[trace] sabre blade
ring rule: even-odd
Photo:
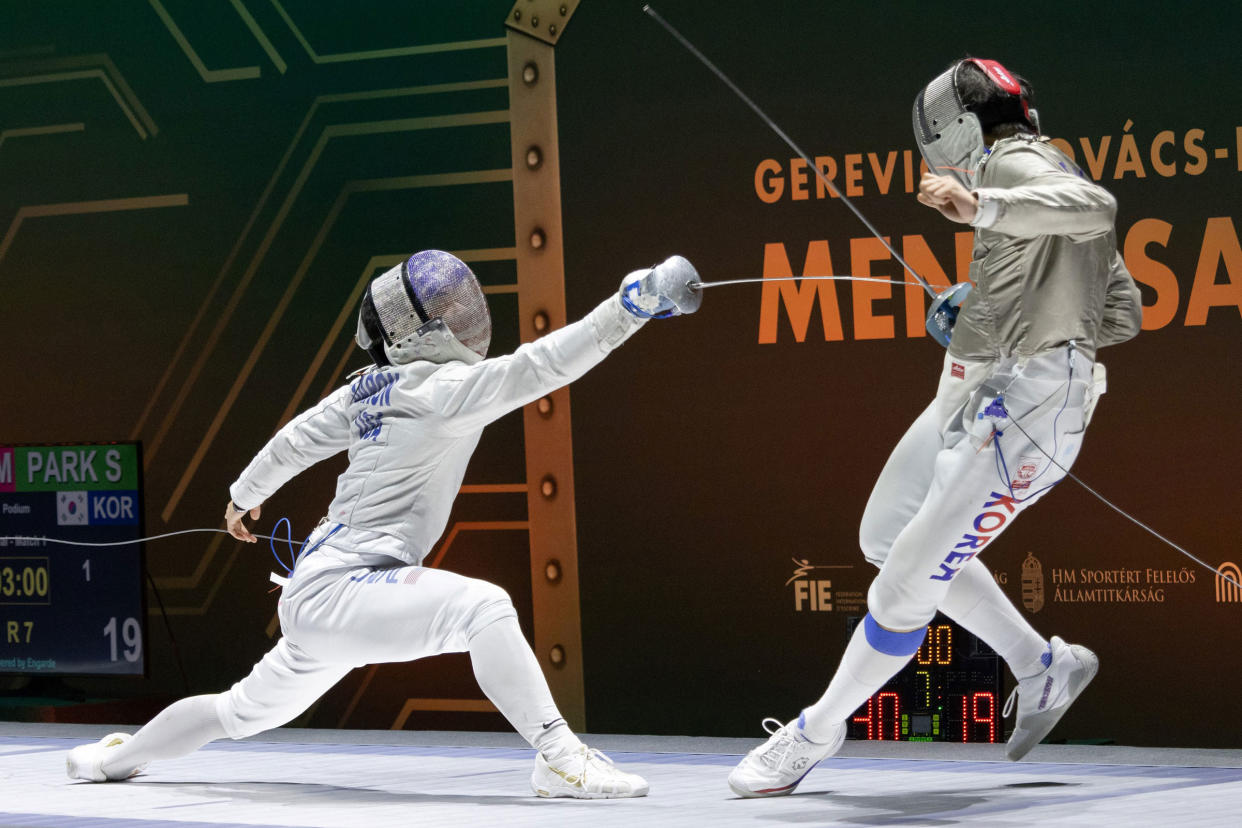
[[[930,296],[936,295],[930,284],[919,275],[892,246],[889,242],[845,195],[839,191],[805,152],[756,104],[712,62],[649,5],[644,5],[643,11],[660,25],[725,84],[749,107],[798,155],[814,170],[819,181],[853,213],[880,242]]]
[[[842,276],[802,276],[800,277],[764,277],[709,281],[693,280],[687,284],[692,290],[729,285],[755,283],[819,280],[834,281],[858,281],[879,283],[903,286],[920,286],[913,282],[907,281],[900,281],[870,277]]]

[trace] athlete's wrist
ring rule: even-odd
[[[989,195],[986,189],[977,189],[970,192],[977,204],[977,208],[975,214],[969,222],[973,227],[986,229],[994,224],[999,214],[999,201]]]

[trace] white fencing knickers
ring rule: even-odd
[[[330,530],[331,526],[318,529],[307,542],[313,550],[298,562],[289,584],[284,587],[278,610],[283,636],[246,677],[216,699],[216,711],[228,736],[237,739],[288,723],[352,669],[366,664],[407,661],[441,653],[467,651],[470,639],[485,627],[503,618],[517,618],[508,594],[497,585],[438,569],[406,565],[395,559],[365,553],[365,541],[374,534],[343,528],[315,549],[314,544]]]
[[[930,622],[958,572],[1015,520],[1019,513],[1065,476],[1079,452],[1092,399],[1093,362],[1070,345],[1034,356],[991,362],[970,362],[947,356],[936,398],[897,444],[871,494],[859,533],[864,555],[881,570],[868,591],[868,609],[878,623],[889,630],[914,630]]]

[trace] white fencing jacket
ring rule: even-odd
[[[256,507],[296,474],[319,461],[348,448],[349,466],[339,477],[327,518],[368,539],[367,551],[418,565],[445,529],[450,510],[484,426],[506,414],[582,376],[641,327],[644,321],[631,316],[613,295],[582,319],[517,349],[513,354],[484,360],[472,365],[457,361],[441,364],[420,361],[398,366],[373,367],[282,427],[230,487],[230,497],[237,508]]]

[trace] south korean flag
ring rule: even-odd
[[[57,493],[57,525],[88,525],[88,504],[87,491],[62,491]]]

